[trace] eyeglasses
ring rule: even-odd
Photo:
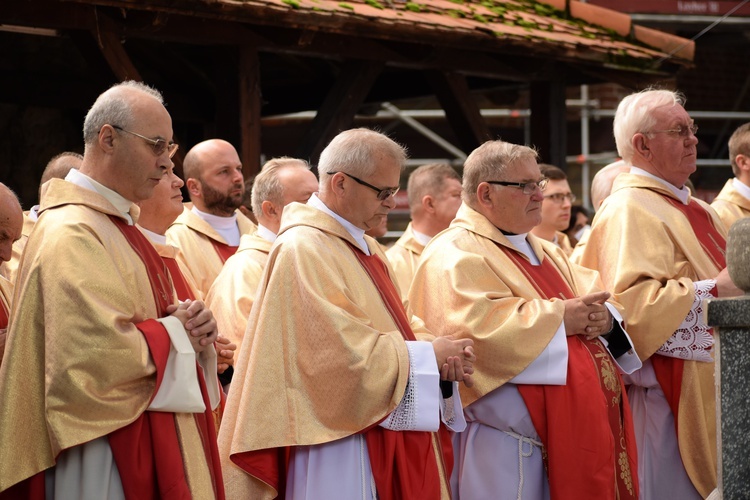
[[[332,171],[327,173],[329,175],[333,175],[337,173],[341,173],[349,177],[358,183],[365,186],[370,188],[377,192],[377,200],[383,201],[396,194],[399,191],[400,187],[390,188],[379,188],[368,183],[360,179],[345,172]]]
[[[688,138],[691,131],[693,135],[696,135],[698,130],[698,125],[693,123],[689,125],[679,125],[676,129],[656,130],[648,132],[649,134],[656,133],[662,133],[675,134],[681,137]]]
[[[517,182],[497,181],[485,181],[489,184],[491,184],[518,188],[522,190],[523,194],[530,195],[534,193],[537,189],[543,191],[546,187],[549,181],[549,178],[543,178],[538,181],[532,182],[527,182],[521,183]]]
[[[179,146],[173,142],[168,142],[163,139],[152,139],[131,131],[125,129],[119,126],[113,125],[111,126],[115,129],[135,136],[144,140],[150,144],[155,155],[160,157],[167,150],[170,159],[174,156]]]
[[[576,201],[577,197],[572,193],[553,193],[555,194],[545,195],[544,198],[552,200],[555,203],[560,204],[564,202],[564,200],[568,200],[572,203]]]

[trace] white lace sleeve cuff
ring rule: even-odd
[[[706,299],[715,298],[711,293],[716,285],[715,279],[694,282],[695,293],[693,305],[680,326],[657,352],[658,354],[670,357],[688,360],[707,362],[713,362],[712,352],[714,341],[711,328],[706,323],[704,313]]]
[[[440,423],[440,405],[442,398],[439,385],[440,375],[438,371],[433,348],[430,342],[422,341],[406,341],[410,365],[409,378],[404,396],[399,404],[394,410],[380,425],[387,429],[397,431],[437,431]]]
[[[452,382],[452,395],[447,398],[441,398],[440,404],[441,420],[451,431],[458,432],[462,432],[467,426],[463,411],[459,390],[459,382]]]

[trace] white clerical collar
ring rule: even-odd
[[[308,200],[307,204],[326,213],[331,216],[345,228],[348,233],[352,236],[362,251],[368,255],[370,255],[369,247],[368,247],[364,238],[365,230],[361,229],[331,210],[318,197],[316,192]]]
[[[107,187],[88,176],[82,173],[77,169],[71,169],[65,178],[65,180],[83,188],[95,191],[109,201],[122,216],[125,217],[129,225],[133,225],[133,220],[129,213],[130,208],[132,207],[133,203],[125,198],[115,191]]]
[[[167,245],[167,239],[166,235],[161,235],[145,228],[139,225],[139,229],[145,234],[152,243],[163,245]]]
[[[733,184],[736,190],[742,195],[746,198],[750,199],[750,186],[748,186],[741,181],[737,178],[733,178]]]
[[[412,228],[412,231],[415,239],[417,242],[423,246],[426,246],[429,242],[433,238],[423,233],[417,231]]]
[[[271,243],[275,242],[277,235],[272,231],[261,224],[258,224],[257,231],[258,236]]]
[[[29,219],[35,222],[37,221],[39,216],[38,212],[40,205],[33,205],[29,211],[28,215]]]
[[[230,216],[226,217],[213,215],[199,210],[193,205],[191,211],[207,223],[227,241],[228,245],[233,246],[238,246],[241,235],[237,221],[237,213],[235,212]]]
[[[664,179],[644,170],[634,166],[631,166],[630,173],[647,177],[655,180],[661,183],[669,189],[683,204],[687,205],[688,203],[690,194],[689,189],[684,186],[681,189],[676,187]]]
[[[533,265],[537,266],[541,264],[541,263],[536,255],[533,250],[527,239],[528,232],[523,234],[511,235],[505,235],[506,237],[517,250],[525,255],[530,261]]]

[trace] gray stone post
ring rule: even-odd
[[[715,346],[714,351],[715,361],[718,461],[718,491],[723,499],[747,498],[750,491],[750,294],[750,219],[742,219],[732,226],[727,244],[727,265],[730,276],[735,284],[745,292],[745,296],[708,301],[708,324],[714,328]]]

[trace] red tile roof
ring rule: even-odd
[[[405,41],[414,40],[448,47],[453,46],[491,52],[512,51],[559,57],[564,59],[611,64],[619,67],[652,68],[666,58],[672,64],[689,65],[694,57],[694,42],[662,32],[632,24],[629,15],[575,0],[550,0],[546,3],[529,0],[343,0],[202,0],[185,4],[201,4],[201,13],[218,12],[223,17],[250,23],[312,29],[317,31]],[[180,2],[166,2],[172,10],[180,10]]]

